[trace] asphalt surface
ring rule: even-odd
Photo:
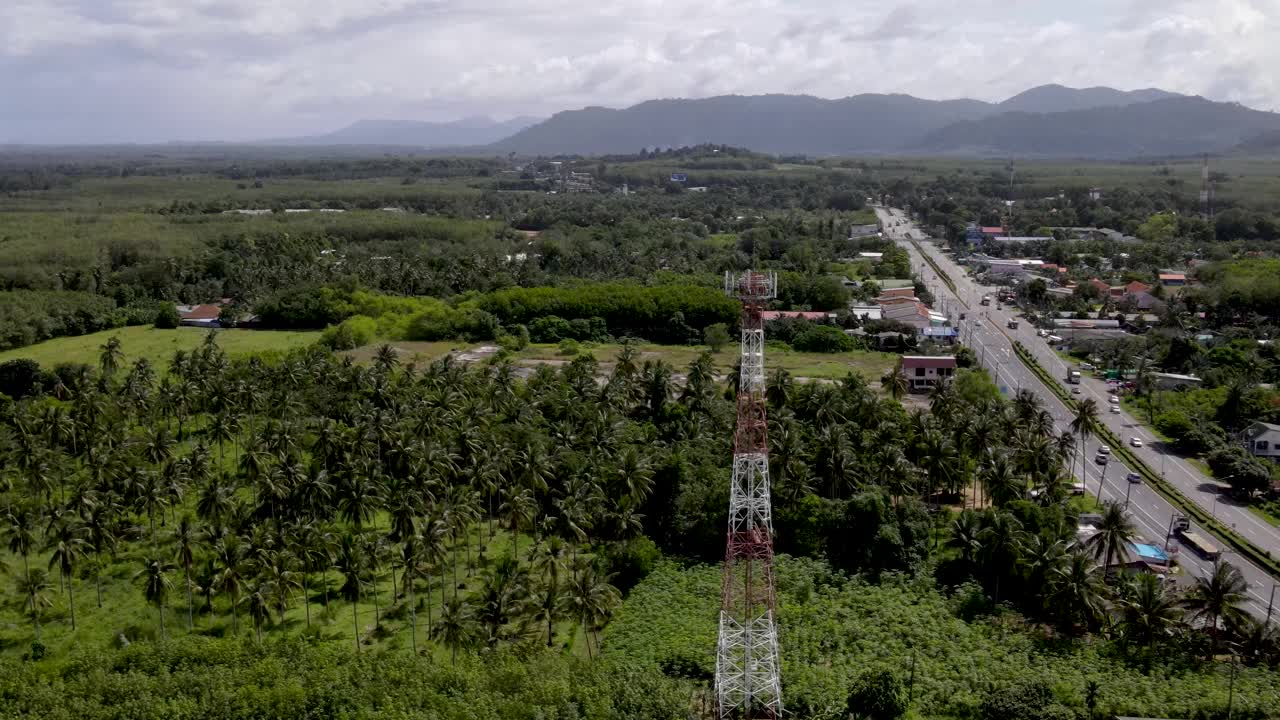
[[[996,288],[982,287],[928,241],[919,244],[956,284],[957,291],[953,294],[911,243],[899,242],[909,254],[914,268],[933,294],[939,311],[949,316],[959,329],[961,341],[973,349],[1002,391],[1010,397],[1020,389],[1029,389],[1038,395],[1054,419],[1058,432],[1068,430],[1074,414],[1013,354],[1012,341],[1019,340],[1049,372],[1065,378],[1067,367],[1023,319],[1015,331],[1006,326],[1016,307],[997,311]],[[1130,483],[1125,478],[1132,471],[1113,455],[1105,465],[1095,463],[1101,443],[1091,437],[1081,458],[1077,452],[1074,475],[1084,482],[1088,493],[1109,501],[1128,502],[1128,511],[1142,540],[1167,549],[1189,577],[1204,577],[1212,571],[1213,562],[1204,559],[1175,537],[1167,537],[1175,509],[1163,496],[1142,482]],[[1229,523],[1243,536],[1276,554],[1280,544],[1280,533],[1244,508],[1229,504],[1215,492],[1199,489],[1200,485],[1213,483],[1177,457],[1164,458],[1164,475],[1184,494],[1215,513],[1219,520]],[[1105,382],[1085,379],[1080,385],[1080,397],[1095,397],[1103,420],[1119,438],[1141,438],[1144,448],[1130,448],[1152,469],[1160,472],[1163,452],[1147,446],[1159,442],[1127,414],[1110,414]],[[1274,586],[1272,577],[1230,548],[1222,539],[1193,524],[1191,529],[1220,547],[1223,559],[1239,567],[1248,583],[1249,611],[1257,617],[1264,617]],[[926,238],[925,233],[907,221],[900,209],[876,208],[888,238],[900,241]],[[981,296],[990,293],[993,297],[990,307],[980,306]],[[1273,609],[1273,620],[1280,615],[1280,608]]]

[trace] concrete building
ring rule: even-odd
[[[946,379],[953,377],[957,368],[955,356],[902,356],[902,370],[908,380],[911,391],[917,391],[927,389]]]

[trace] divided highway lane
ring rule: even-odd
[[[1004,327],[1008,317],[998,317],[993,307],[982,307],[977,303],[987,290],[976,285],[957,267],[939,253],[931,253],[931,257],[956,282],[957,292],[953,293],[938,279],[932,280],[932,269],[911,243],[902,243],[921,277],[925,279],[942,310],[956,321],[960,312],[966,312],[967,319],[958,323],[963,341],[975,350],[981,362],[992,374],[998,385],[1010,395],[1025,387],[1038,395],[1054,419],[1058,433],[1067,430],[1073,418],[1072,412],[1013,354],[1011,336],[1016,334]],[[1130,514],[1140,535],[1154,544],[1163,546],[1175,510],[1165,498],[1144,483],[1128,483],[1125,478],[1133,470],[1114,457],[1103,467],[1093,461],[1101,444],[1092,439],[1087,445],[1083,458],[1083,469],[1077,457],[1076,469],[1090,494],[1097,494],[1101,485],[1103,499],[1124,503],[1128,499]],[[1249,585],[1249,611],[1257,617],[1264,618],[1273,580],[1262,570],[1234,552],[1225,551],[1222,556],[1241,569]],[[890,209],[877,209],[888,237],[899,240],[924,238],[923,233],[905,221],[900,212]],[[1203,559],[1173,538],[1167,546],[1176,553],[1178,563],[1190,576],[1205,577],[1212,571],[1212,563]],[[1033,330],[1031,339],[1016,337],[1029,347],[1035,338]],[[1107,405],[1104,397],[1099,404]]]

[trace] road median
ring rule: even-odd
[[[909,239],[911,243],[952,293],[958,297],[956,286],[954,282],[945,271],[941,269],[928,252],[915,240]]]
[[[1260,567],[1273,577],[1280,577],[1280,563],[1268,552],[1258,547],[1236,533],[1229,527],[1207,513],[1198,505],[1190,500],[1137,457],[1126,444],[1101,422],[1094,421],[1091,428],[1093,435],[1106,442],[1112,447],[1113,453],[1119,457],[1182,514]],[[1077,403],[1057,379],[1042,366],[1020,342],[1013,341],[1014,351],[1025,366],[1071,410],[1075,411]]]

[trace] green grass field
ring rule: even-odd
[[[0,362],[20,358],[31,358],[45,368],[64,362],[79,362],[97,366],[102,346],[113,336],[120,338],[126,366],[145,356],[156,368],[166,367],[176,350],[190,351],[199,347],[207,335],[207,330],[186,327],[169,330],[156,329],[151,326],[136,326],[105,331],[77,337],[58,338],[34,345],[0,353]],[[229,329],[217,331],[218,345],[230,356],[269,351],[283,351],[311,344],[319,338],[320,333],[315,331],[274,331]]]
[[[792,376],[815,379],[841,379],[851,372],[860,374],[874,383],[896,362],[898,356],[886,353],[857,351],[848,353],[807,353],[769,348],[766,352],[766,368],[770,372],[778,368],[786,369]],[[674,366],[678,371],[688,367],[707,347],[703,346],[676,346],[643,344],[638,346],[641,361],[662,359]],[[531,345],[515,355],[520,361],[566,363],[570,358],[560,354],[556,345]],[[727,374],[733,371],[739,355],[737,344],[731,344],[714,355],[715,366],[717,374]],[[584,348],[602,363],[612,364],[621,349],[621,344],[603,344]]]
[[[798,352],[771,348],[766,351],[766,367],[771,372],[777,368],[785,369],[795,377],[833,380],[843,378],[851,371],[874,383],[895,364],[898,356],[887,353],[860,351],[834,354]],[[390,341],[404,363],[414,362],[421,365],[451,352],[465,352],[481,347],[483,343]],[[640,361],[661,359],[672,365],[679,372],[685,369],[705,350],[706,346],[686,346],[643,344],[637,346],[640,353]],[[551,364],[560,365],[571,362],[572,356],[561,353],[557,344],[532,344],[512,355],[513,362],[523,365]],[[591,354],[609,371],[623,346],[617,343],[598,344],[584,343],[580,349]],[[738,358],[738,345],[732,344],[714,355],[716,374],[732,373]],[[349,352],[357,362],[371,362],[377,348],[384,340]]]

